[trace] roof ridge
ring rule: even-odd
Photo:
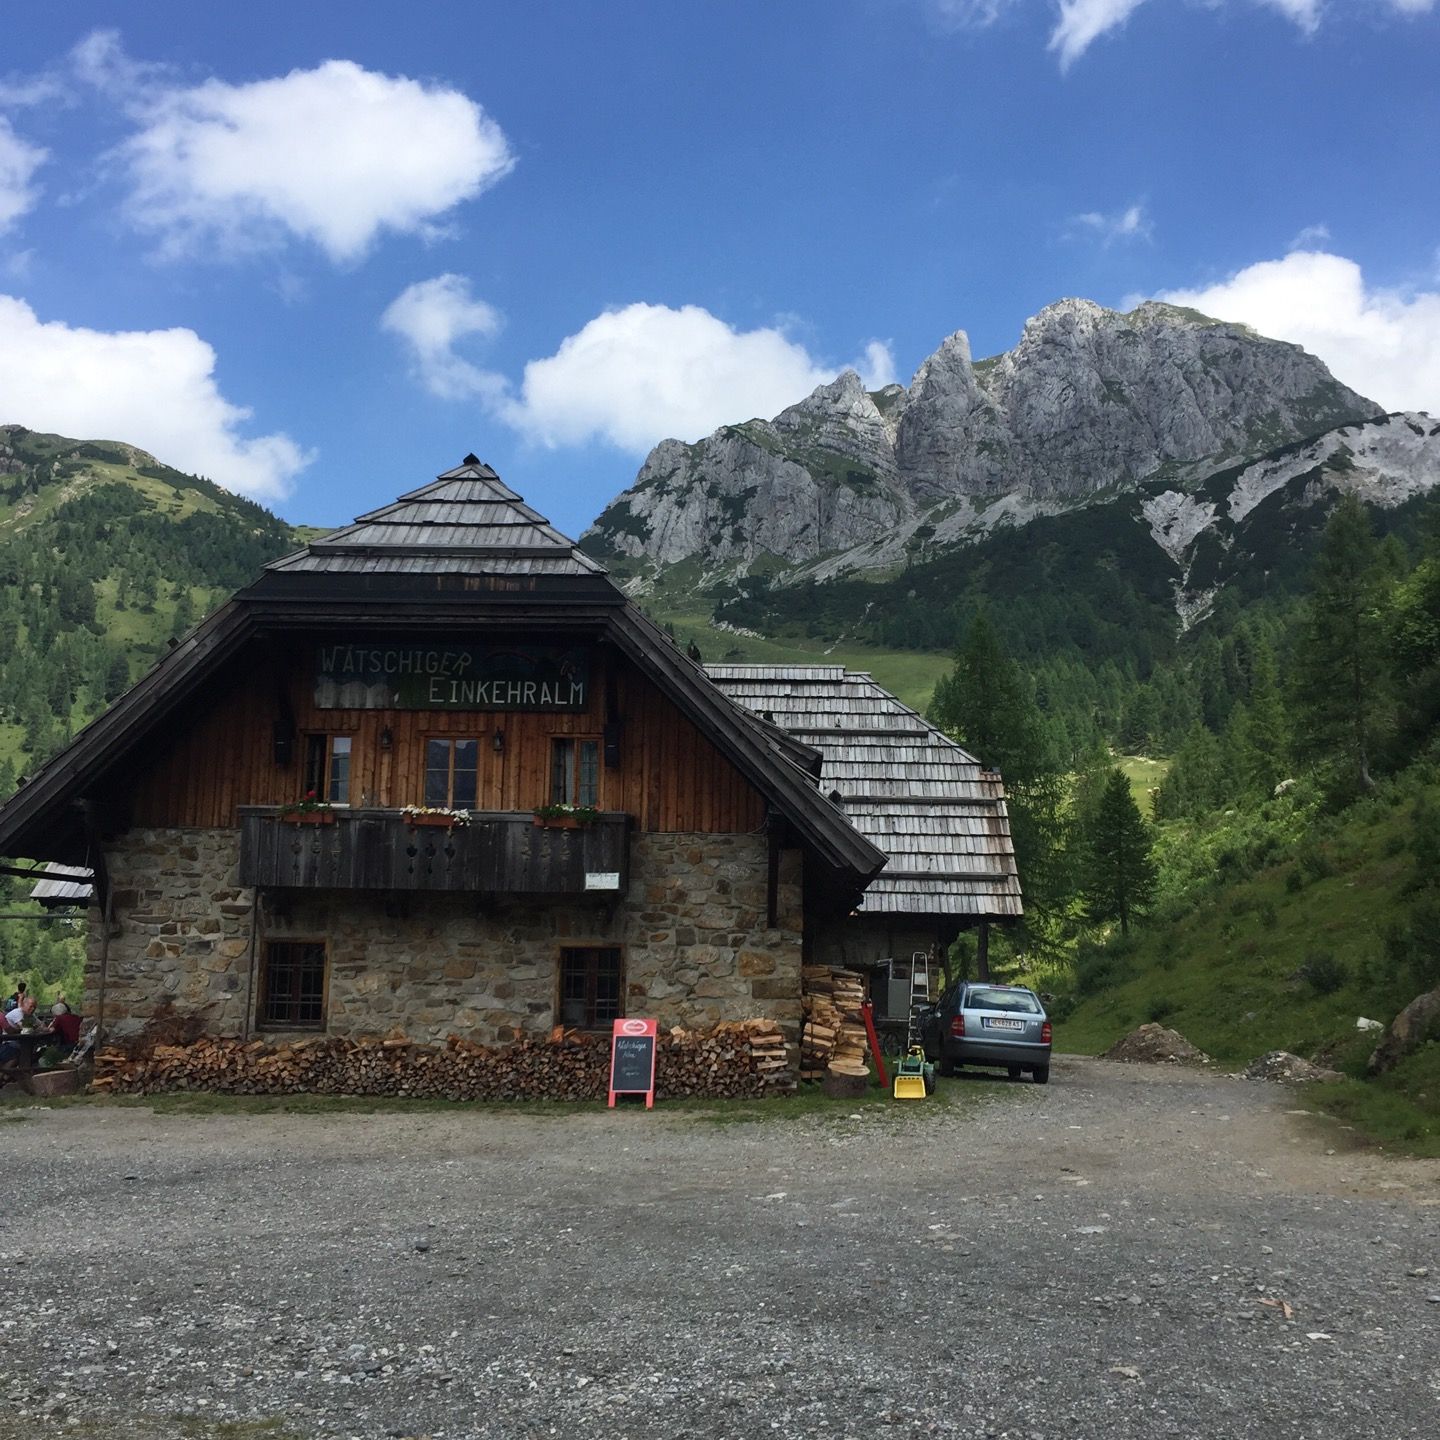
[[[264,568],[289,572],[346,569],[372,574],[402,570],[409,575],[425,571],[426,562],[452,562],[443,568],[481,574],[503,562],[506,575],[518,574],[515,562],[530,562],[547,576],[605,575],[605,567],[581,551],[576,541],[563,533],[472,454],[458,467],[310,542],[303,550],[280,558]]]

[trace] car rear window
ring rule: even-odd
[[[1024,991],[992,988],[971,988],[968,993],[964,1008],[1006,1011],[1033,1014],[1040,1014],[1041,1008],[1034,995]]]

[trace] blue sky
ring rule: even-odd
[[[0,91],[0,423],[131,442],[261,499],[292,520],[335,525],[477,452],[571,534],[631,481],[650,443],[780,409],[850,364],[874,383],[908,378],[947,333],[965,328],[977,357],[1013,346],[1027,317],[1063,295],[1119,306],[1167,295],[1302,343],[1387,408],[1440,408],[1440,8],[1434,0],[839,0],[824,3],[431,3],[408,12],[382,4],[9,4]]]

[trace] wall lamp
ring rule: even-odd
[[[388,752],[392,750],[394,741],[392,729],[388,726],[382,728],[379,734],[379,747],[381,751]]]
[[[492,745],[493,751],[497,754],[503,754],[505,749],[505,736],[503,730],[497,728],[494,732],[492,739]]]

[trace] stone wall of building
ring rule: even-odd
[[[435,1040],[455,1030],[487,1044],[545,1031],[558,1021],[559,959],[565,945],[623,946],[627,1013],[655,1017],[662,1026],[704,1027],[725,1020],[767,1017],[798,1030],[802,924],[801,855],[793,850],[782,855],[778,928],[766,928],[766,841],[762,835],[637,834],[633,841],[629,889],[619,901],[513,899],[422,893],[401,897],[334,891],[256,897],[238,885],[239,836],[234,830],[132,830],[107,855],[115,898],[115,922],[109,943],[106,1019],[112,1034],[136,1030],[168,1001],[178,1013],[198,1015],[212,1034],[239,1036],[253,1028],[265,939],[325,940],[328,950],[327,1032],[340,1035],[376,1033],[398,1028],[417,1040]],[[98,912],[92,911],[85,1013],[95,1014],[102,935]]]

